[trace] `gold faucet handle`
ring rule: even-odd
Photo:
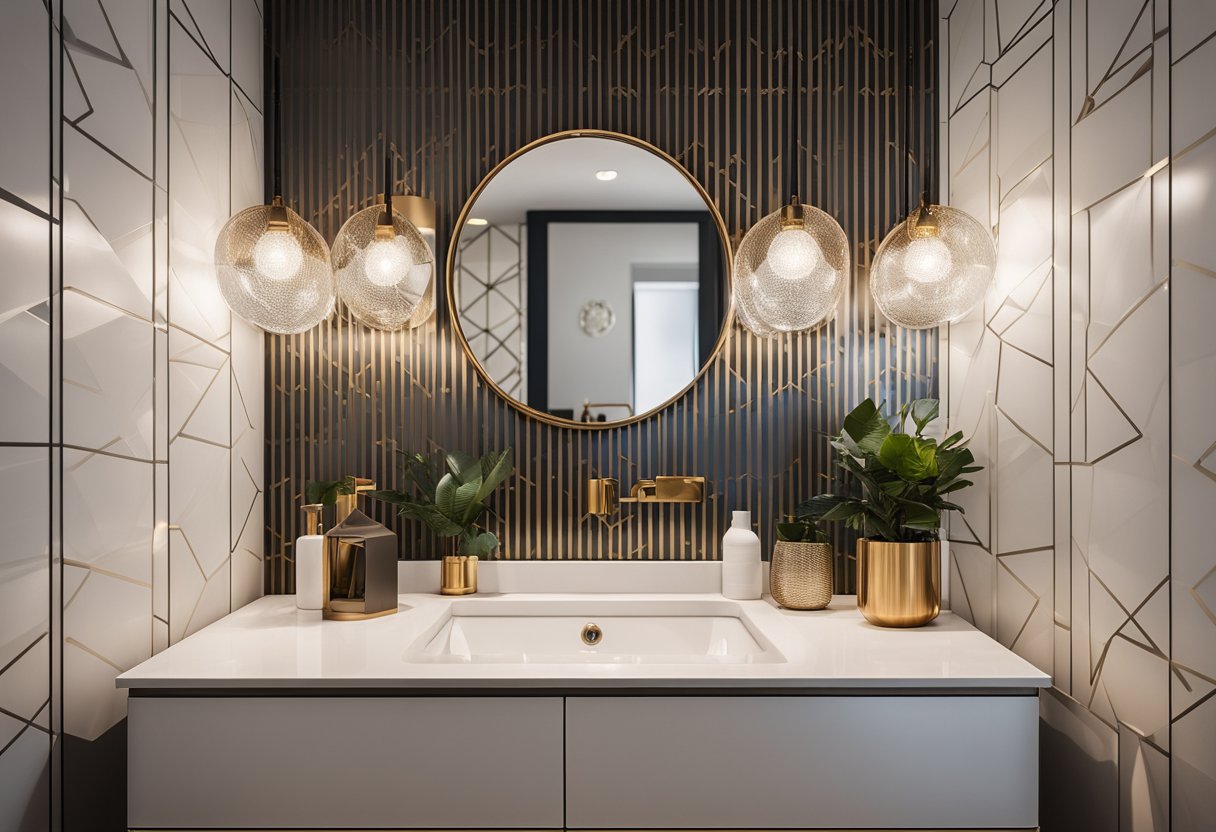
[[[614,513],[618,510],[619,496],[619,484],[617,478],[590,478],[587,482],[587,510],[588,514],[599,516],[606,516]]]

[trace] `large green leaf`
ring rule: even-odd
[[[477,496],[481,489],[482,483],[480,476],[458,485],[454,493],[449,518],[462,525],[466,526],[475,521],[482,508],[482,504],[478,501]]]
[[[458,548],[461,555],[476,556],[480,558],[487,557],[498,548],[499,542],[495,535],[489,532],[473,532],[461,538]]]
[[[465,453],[458,451],[449,451],[445,458],[447,466],[452,475],[461,483],[467,483],[474,477],[481,477],[481,469],[479,460]]]
[[[514,466],[513,449],[509,447],[500,452],[487,454],[480,461],[480,474],[482,481],[482,486],[476,498],[483,502],[512,471]]]
[[[920,435],[928,424],[938,418],[939,412],[939,400],[926,398],[913,400],[910,404],[909,410],[916,427],[916,434]]]
[[[436,533],[443,537],[451,537],[459,534],[464,530],[464,526],[456,523],[447,517],[434,505],[418,503],[402,503],[399,508],[399,514],[404,517],[424,523]]]
[[[872,399],[866,399],[845,417],[842,433],[850,439],[863,454],[876,454],[883,441],[891,432],[890,426]]]
[[[447,517],[455,519],[454,507],[456,492],[460,485],[454,474],[449,473],[444,475],[436,487],[434,503],[437,509]]]
[[[877,453],[878,462],[904,479],[914,481],[936,476],[938,472],[936,461],[935,449],[931,441],[919,440],[906,434],[890,434],[883,441]]]
[[[370,498],[397,505],[412,501],[409,495],[403,492],[394,490],[371,490],[363,493]]]

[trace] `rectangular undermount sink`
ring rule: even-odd
[[[736,605],[728,601],[623,601],[601,600],[575,601],[467,599],[453,601],[449,614],[413,644],[406,655],[407,661],[485,664],[739,664],[784,662],[784,657]]]

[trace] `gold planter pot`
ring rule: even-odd
[[[940,613],[940,543],[936,541],[919,543],[895,543],[863,539],[857,541],[857,583],[858,605],[865,618],[875,625],[886,627],[920,627],[932,621]]]
[[[833,552],[830,544],[821,543],[779,541],[775,543],[770,570],[770,591],[775,601],[782,607],[795,610],[821,610],[830,603],[833,592]]]

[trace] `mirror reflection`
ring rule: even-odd
[[[547,417],[577,422],[612,423],[652,411],[688,387],[714,352],[724,325],[729,298],[726,273],[728,260],[719,222],[699,190],[676,164],[643,144],[622,137],[581,135],[554,138],[517,155],[489,178],[475,198],[455,238],[451,276],[455,317],[469,350],[485,376],[508,398]]]

